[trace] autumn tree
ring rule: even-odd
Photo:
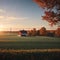
[[[36,36],[36,28],[33,28],[32,32],[32,36]]]
[[[28,36],[32,36],[32,30],[29,30],[28,32]]]
[[[47,28],[43,27],[40,29],[40,35],[42,36],[46,36],[46,29]]]
[[[55,33],[56,36],[59,37],[60,37],[60,28],[57,28],[56,32]]]
[[[48,21],[51,26],[55,25],[59,25],[59,28],[60,26],[60,24],[59,24],[60,20],[60,0],[32,0],[35,2],[46,11],[45,12],[44,16],[42,16],[42,19]]]

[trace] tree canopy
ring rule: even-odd
[[[42,16],[43,20],[44,20],[48,21],[51,26],[56,25],[60,25],[58,24],[60,21],[60,0],[32,0],[35,2],[41,7],[46,10],[45,11],[44,16]]]

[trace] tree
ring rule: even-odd
[[[28,30],[28,36],[32,36],[32,30]]]
[[[60,28],[57,28],[56,32],[55,33],[56,36],[59,37],[60,37]]]
[[[32,32],[32,36],[36,36],[37,32],[36,34],[36,28],[33,28]]]
[[[34,3],[35,1],[38,5],[44,9],[45,9],[45,14],[46,15],[42,16],[43,20],[44,20],[48,21],[51,26],[56,25],[58,25],[58,22],[60,22],[60,0],[34,0]]]
[[[40,35],[42,36],[46,36],[46,29],[47,28],[43,27],[40,29]]]
[[[36,28],[33,28],[33,30],[29,30],[28,32],[28,36],[36,36],[37,33]]]

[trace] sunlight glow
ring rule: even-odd
[[[1,31],[5,30],[3,29],[4,27],[1,23],[0,27],[0,31]]]

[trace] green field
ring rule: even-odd
[[[13,60],[11,59],[16,60],[60,60],[60,38],[56,37],[51,37],[41,36],[37,36],[33,37],[35,36],[29,37],[19,37],[18,34],[14,33],[2,33],[4,34],[0,34],[0,60]]]
[[[8,33],[6,34],[1,34],[0,37],[0,49],[49,49],[54,48],[52,49],[56,48],[59,49],[60,47],[60,38],[56,37],[50,37],[42,36],[28,37],[19,37],[18,34]]]

